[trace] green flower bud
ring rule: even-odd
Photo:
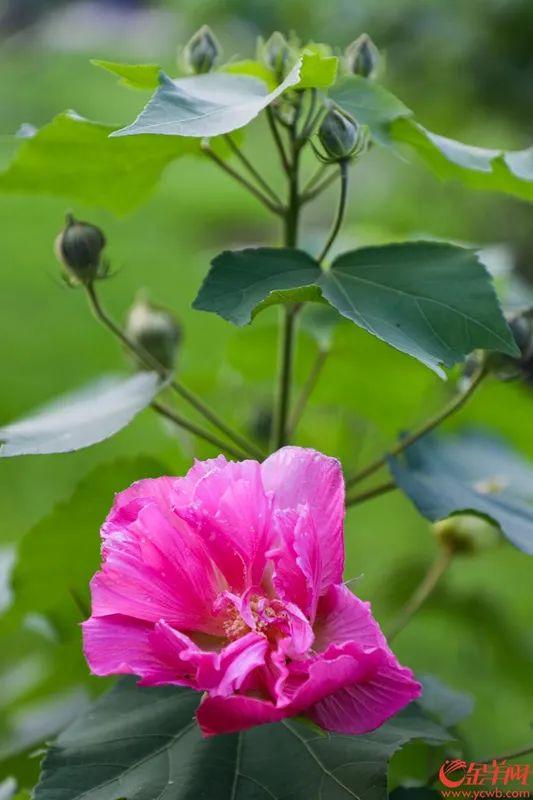
[[[500,540],[500,532],[498,526],[484,518],[473,514],[464,513],[450,516],[433,524],[433,532],[443,545],[455,553],[473,554],[496,546]]]
[[[166,370],[171,371],[175,365],[179,345],[182,337],[182,333],[180,325],[171,313],[165,309],[151,304],[142,292],[128,312],[125,328],[125,332],[130,339],[145,350],[163,366]]]
[[[261,39],[258,44],[257,53],[258,59],[262,61],[267,67],[273,71],[279,81],[281,81],[285,78],[296,58],[296,53],[293,47],[280,32],[275,32],[264,43]]]
[[[75,220],[72,215],[67,215],[65,228],[57,237],[55,243],[55,252],[58,259],[65,268],[66,278],[70,283],[88,285],[102,275],[102,252],[106,243],[105,236],[99,228],[89,223]]]
[[[360,128],[356,121],[351,117],[335,108],[332,108],[325,116],[319,128],[318,135],[321,144],[329,159],[336,161],[341,161],[350,157],[355,151],[359,142]]]
[[[345,64],[349,72],[367,78],[371,78],[375,76],[379,61],[379,50],[368,35],[364,33],[348,46],[345,52]]]
[[[210,28],[206,24],[196,32],[185,47],[183,55],[185,66],[192,72],[196,74],[202,74],[211,71],[218,61],[221,51],[218,42]]]
[[[500,353],[492,352],[487,355],[487,366],[491,373],[500,380],[507,381],[522,377],[530,383],[533,379],[533,311],[529,309],[516,315],[508,320],[509,325],[521,355],[515,358]]]

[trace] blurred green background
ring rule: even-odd
[[[363,31],[368,31],[387,57],[385,85],[398,94],[430,129],[478,145],[517,148],[533,143],[533,4],[528,0],[427,0],[361,0],[286,0],[281,4],[247,0],[163,2],[65,2],[18,0],[0,3],[0,160],[3,167],[17,146],[12,136],[22,123],[40,126],[68,107],[94,120],[124,124],[143,106],[144,94],[127,91],[89,63],[89,58],[159,63],[172,72],[178,46],[207,21],[223,43],[226,57],[252,55],[256,37],[277,29],[343,47]],[[60,282],[51,246],[67,209],[105,229],[115,276],[100,288],[109,310],[122,318],[138,287],[148,287],[153,299],[173,307],[186,331],[179,367],[183,380],[242,428],[254,429],[259,414],[269,408],[276,360],[276,310],[267,311],[249,328],[239,331],[215,317],[189,310],[212,256],[224,248],[277,241],[278,229],[255,202],[210,164],[189,157],[174,163],[147,204],[125,219],[69,203],[68,198],[0,196],[0,346],[2,370],[0,425],[104,372],[128,369],[119,348],[91,318],[81,293],[66,289]],[[482,556],[457,562],[428,606],[397,640],[398,655],[418,672],[430,672],[476,696],[475,715],[461,727],[471,756],[488,756],[525,745],[531,738],[532,609],[531,566],[527,557],[506,544]],[[348,221],[339,246],[426,234],[488,247],[500,269],[509,264],[525,279],[533,275],[533,209],[518,201],[437,182],[423,167],[375,150],[355,169]],[[341,457],[351,469],[389,442],[401,429],[426,416],[447,398],[450,389],[422,366],[348,325],[338,327],[334,349],[298,434],[298,442]],[[0,617],[0,757],[0,779],[12,773],[31,786],[39,760],[12,754],[21,741],[30,752],[54,724],[60,725],[90,692],[100,691],[104,683],[89,679],[79,652],[78,612],[71,596],[65,596],[65,626],[53,635],[36,615]],[[14,545],[94,468],[106,472],[97,508],[108,508],[123,471],[103,468],[121,457],[152,456],[179,474],[193,457],[212,454],[145,412],[112,440],[75,454],[0,460],[0,564],[8,565]],[[430,530],[405,498],[393,495],[348,511],[346,534],[348,555],[346,579],[359,577],[355,591],[372,601],[376,615],[385,624],[417,580],[434,551]],[[451,428],[474,422],[498,431],[532,458],[531,388],[493,383],[487,385]],[[277,166],[261,123],[253,124],[246,149],[277,182]],[[329,227],[334,189],[305,214],[304,238],[313,241]],[[298,347],[297,382],[303,384],[314,354],[314,342],[303,332]],[[88,547],[97,559],[99,536],[95,525]],[[6,582],[0,582],[0,607],[9,603]],[[52,698],[64,701],[61,713],[46,704]]]

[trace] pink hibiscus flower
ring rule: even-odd
[[[374,729],[420,694],[421,688],[408,668],[399,666],[369,608],[342,584],[343,558],[344,483],[339,463],[313,450],[286,446],[260,464],[254,461],[228,462],[223,456],[195,464],[185,477],[142,480],[118,495],[102,530],[103,568],[91,580],[92,617],[83,624],[84,652],[94,675],[135,674],[143,685],[175,684],[205,692],[196,716],[204,735],[233,732],[303,713],[327,730],[357,735]]]

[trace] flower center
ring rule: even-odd
[[[287,614],[281,601],[275,598],[271,599],[258,594],[253,594],[240,608],[226,597],[223,626],[224,633],[228,640],[235,641],[253,630],[266,636],[269,640],[273,641],[289,633],[289,623]]]

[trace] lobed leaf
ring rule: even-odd
[[[325,797],[383,800],[387,797],[387,764],[393,754],[407,742],[419,738],[432,745],[440,745],[451,738],[448,732],[425,717],[417,707],[410,707],[373,733],[361,736],[317,735],[313,729],[294,720],[258,727],[239,734],[202,738],[194,718],[200,695],[190,690],[173,687],[139,688],[130,678],[120,680],[114,689],[64,732],[50,749],[43,762],[41,779],[35,791],[34,800],[69,800],[83,796],[85,800],[117,800],[126,796],[130,800],[186,800],[203,797],[213,800],[254,800],[262,796],[280,800],[318,800]]]
[[[518,548],[529,554],[533,554],[533,467],[500,440],[483,434],[470,432],[459,436],[443,438],[428,435],[409,447],[404,455],[389,459],[389,465],[395,481],[411,500],[423,516],[434,522],[456,513],[471,512],[489,518],[499,525],[504,535]]]
[[[84,448],[105,440],[125,427],[138,413],[149,405],[161,388],[161,380],[155,372],[141,372],[126,378],[106,377],[75,392],[61,397],[32,415],[0,428],[0,457],[6,457],[70,452]]]
[[[237,325],[244,325],[262,308],[279,302],[326,301],[342,315],[395,348],[412,356],[443,376],[442,363],[449,368],[475,349],[482,348],[517,355],[517,347],[499,306],[489,275],[472,251],[449,244],[422,241],[364,248],[343,254],[336,259],[329,270],[323,270],[312,257],[299,250],[264,248],[224,253],[216,258],[193,305],[198,309],[214,312]]]
[[[408,145],[440,179],[457,180],[472,188],[506,193],[533,202],[533,148],[517,151],[507,151],[500,148],[494,149],[471,146],[431,132],[419,124],[411,110],[396,97],[381,86],[359,76],[349,76],[342,79],[328,94],[342,108],[350,113],[360,122],[368,125],[375,141],[389,146]]]
[[[478,347],[518,356],[517,346],[502,313],[488,273],[473,251],[450,244],[418,241],[359,249],[340,255],[320,280],[323,296],[342,314],[369,332],[401,351],[413,356],[443,377],[442,364],[449,368]]]
[[[158,134],[183,137],[211,137],[231,132],[248,124],[267,106],[285,91],[299,82],[301,61],[298,61],[282,83],[270,92],[261,80],[246,75],[215,72],[173,80],[161,72],[160,86],[136,120],[129,126],[114,132],[112,137],[124,137],[142,134]]]
[[[236,325],[242,326],[250,322],[254,314],[261,308],[280,302],[297,302],[307,299],[313,300],[320,294],[315,285],[321,274],[320,268],[314,259],[303,251],[278,248],[261,248],[238,251],[226,251],[216,257],[193,305],[195,309],[213,312]]]

